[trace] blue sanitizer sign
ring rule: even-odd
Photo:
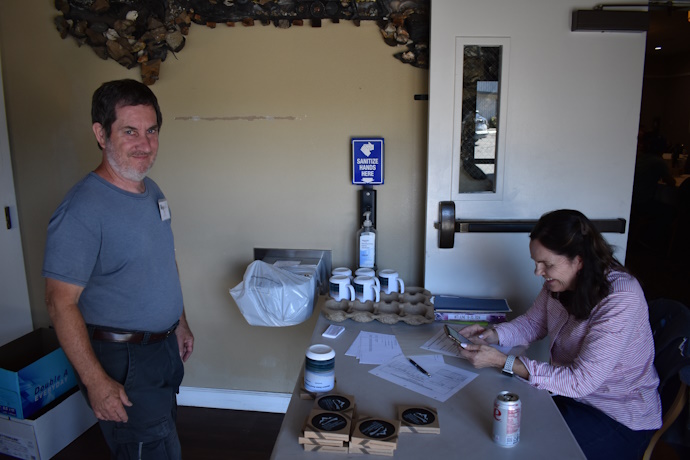
[[[378,185],[383,184],[383,170],[384,138],[352,138],[352,144],[353,166],[353,178],[352,183],[356,185]]]

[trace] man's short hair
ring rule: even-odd
[[[112,126],[116,119],[116,108],[120,107],[142,105],[151,106],[156,111],[157,123],[159,130],[162,124],[162,116],[158,102],[156,97],[149,87],[142,83],[132,79],[123,79],[103,83],[94,93],[92,99],[92,123],[100,123],[105,130],[107,137],[110,137]]]

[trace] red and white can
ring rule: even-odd
[[[503,391],[499,393],[494,402],[493,419],[493,437],[495,442],[502,447],[512,447],[518,444],[520,437],[521,402],[517,394],[507,391]]]

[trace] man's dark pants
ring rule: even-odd
[[[144,460],[181,460],[181,450],[176,428],[176,414],[177,410],[176,397],[184,372],[175,333],[160,342],[144,344],[118,343],[92,340],[92,345],[97,358],[109,376],[124,386],[125,391],[133,406],[125,408],[128,415],[128,423],[99,421],[101,429],[114,459],[121,460],[139,459]],[[86,390],[80,382],[81,389],[86,394]]]

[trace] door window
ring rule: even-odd
[[[501,199],[502,171],[504,151],[502,141],[504,137],[504,124],[501,116],[504,111],[505,98],[505,64],[507,45],[507,39],[458,38],[456,52],[454,148],[454,195],[454,199]]]

